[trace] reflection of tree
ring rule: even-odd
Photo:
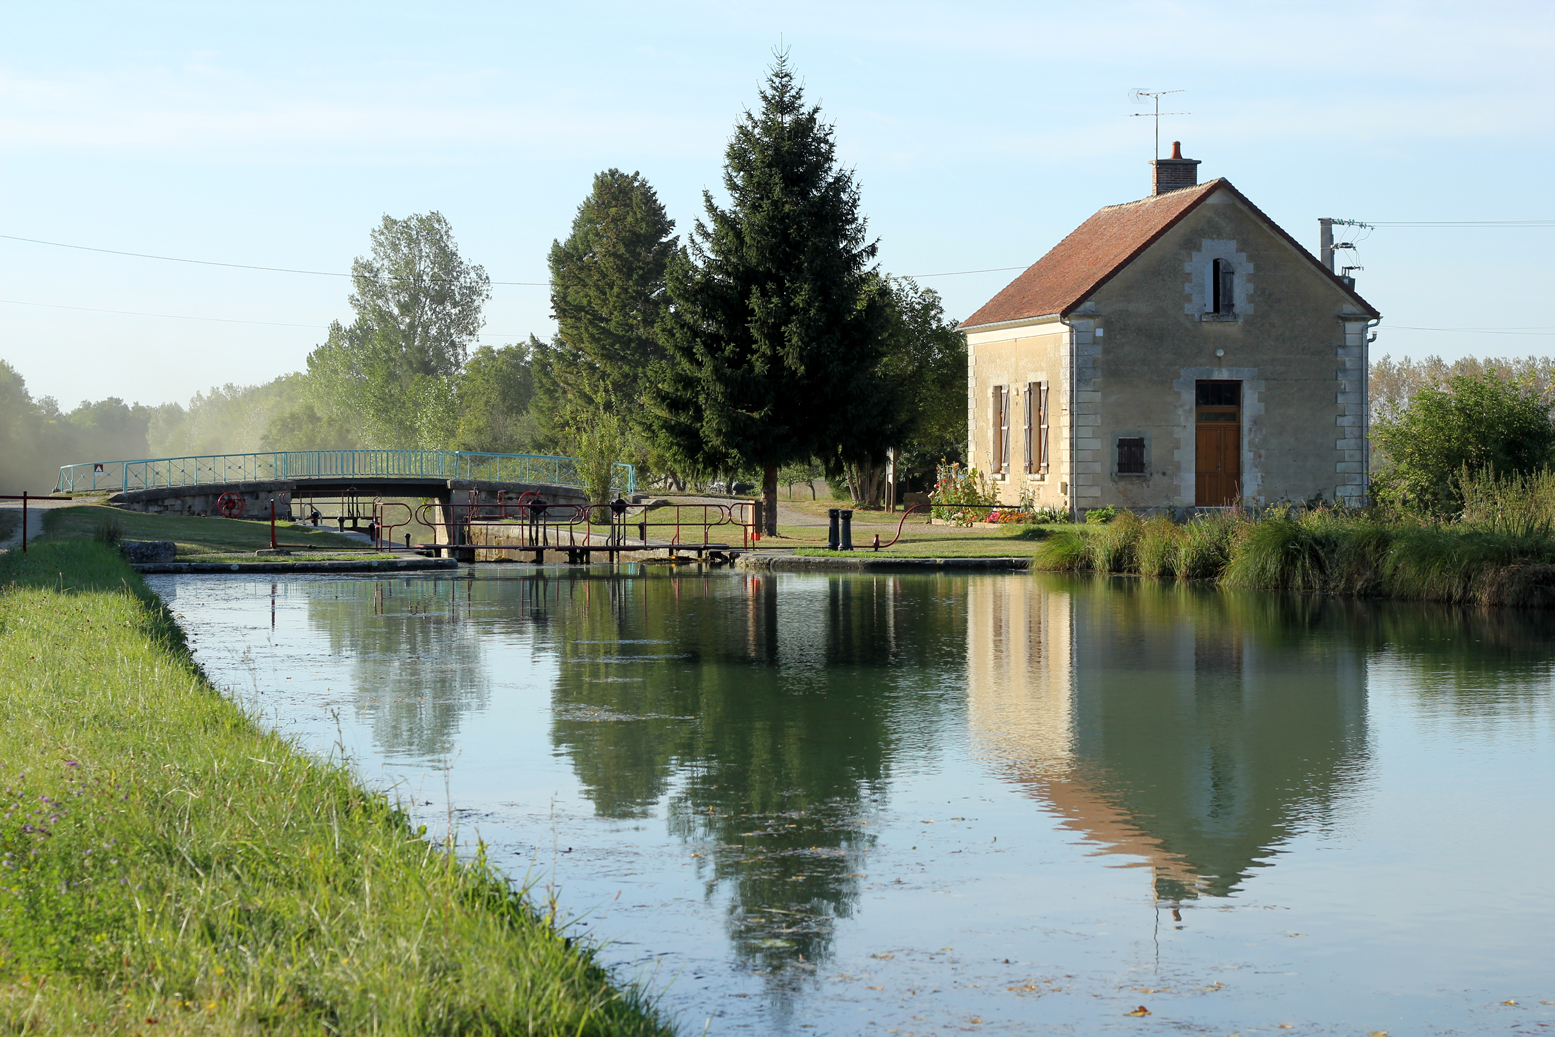
[[[933,673],[958,664],[962,608],[935,600],[949,580],[750,576],[729,578],[684,577],[621,581],[573,601],[555,698],[554,742],[566,750],[601,815],[638,818],[667,795],[671,829],[698,854],[709,894],[721,886],[731,890],[730,933],[742,957],[774,975],[792,965],[819,961],[829,953],[832,922],[851,913],[866,849],[868,817],[882,797],[894,755],[906,736],[926,742],[954,704],[939,701]]]
[[[309,623],[327,635],[330,655],[350,658],[356,712],[371,728],[373,739],[388,754],[428,760],[443,758],[453,749],[462,714],[487,707],[490,683],[483,664],[478,623],[472,620],[469,607],[472,595],[489,596],[491,587],[467,580],[414,578],[382,581],[349,580],[293,584],[309,595]]]

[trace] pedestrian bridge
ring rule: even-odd
[[[450,481],[464,483],[547,485],[583,488],[576,459],[556,456],[429,450],[314,450],[255,452],[77,463],[60,467],[59,492],[117,491],[121,493],[248,483],[294,483],[298,490],[343,490],[353,484],[364,490],[386,487],[448,485]],[[611,492],[629,494],[636,492],[636,469],[631,464],[615,464]]]

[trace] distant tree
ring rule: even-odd
[[[1421,360],[1406,357],[1395,361],[1389,354],[1371,363],[1369,382],[1370,402],[1373,420],[1390,416],[1408,404],[1416,392],[1427,386],[1444,387],[1450,378],[1460,375],[1477,377],[1492,371],[1502,381],[1526,381],[1548,398],[1555,398],[1555,357],[1491,358],[1462,357],[1449,364],[1438,356],[1429,356]]]
[[[481,266],[468,264],[459,256],[448,221],[438,212],[397,220],[386,215],[371,235],[372,257],[355,259],[352,266],[353,292],[348,299],[357,316],[351,325],[331,324],[328,340],[308,356],[311,401],[322,416],[338,419],[359,430],[370,445],[384,447],[448,447],[458,434],[457,380],[482,323],[481,308],[490,295],[490,281]]]
[[[957,452],[966,435],[966,343],[956,321],[945,317],[940,296],[931,289],[920,288],[911,278],[884,277],[872,286],[885,302],[885,353],[880,362],[879,377],[891,390],[887,398],[896,401],[889,423],[899,431],[895,442],[902,472],[932,472],[939,460]],[[884,486],[885,465],[867,460],[846,465],[848,488],[854,501],[878,507]]]
[[[529,410],[534,391],[534,376],[530,361],[531,345],[525,343],[496,348],[483,346],[470,356],[459,380],[459,424],[456,447],[463,450],[508,453],[525,453],[534,450],[534,422]]]
[[[885,324],[884,301],[868,287],[876,245],[868,240],[852,172],[837,167],[833,127],[821,121],[818,106],[807,106],[785,54],[779,54],[762,89],[760,113],[746,112],[727,148],[723,181],[731,204],[724,210],[704,191],[707,222],[698,221],[686,248],[671,265],[666,284],[674,307],[664,322],[662,340],[670,356],[650,390],[655,434],[691,468],[702,471],[760,470],[766,533],[775,536],[778,469],[814,456],[830,465],[880,460],[896,434],[890,388],[878,378]]]
[[[0,493],[15,494],[23,491],[38,492],[45,478],[53,485],[47,461],[38,457],[39,444],[43,415],[33,400],[20,373],[7,361],[0,359]]]
[[[1523,474],[1550,464],[1555,457],[1555,425],[1551,421],[1549,400],[1530,380],[1506,381],[1493,368],[1476,375],[1451,375],[1444,386],[1426,384],[1414,391],[1409,401],[1395,412],[1374,421],[1373,434],[1385,464],[1375,480],[1380,500],[1412,510],[1441,514],[1457,511],[1463,503],[1456,476],[1465,469],[1474,474],[1489,469],[1500,475]]]

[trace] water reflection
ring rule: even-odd
[[[476,592],[472,581],[411,579],[395,581],[346,580],[303,584],[309,596],[308,623],[326,639],[330,656],[349,661],[355,718],[371,730],[373,740],[390,758],[442,759],[454,752],[463,716],[489,706],[491,677],[483,659],[482,630],[468,620],[469,597]]]
[[[802,579],[752,575],[732,578],[627,580],[590,588],[572,604],[554,699],[553,741],[567,753],[599,814],[619,818],[643,817],[664,801],[671,830],[692,848],[707,895],[729,893],[727,927],[738,952],[752,967],[775,977],[790,965],[823,961],[829,954],[834,923],[853,914],[870,839],[869,818],[884,798],[896,756],[905,742],[923,751],[957,707],[953,688],[923,677],[954,663],[964,625],[963,605],[953,594],[937,601],[927,583],[905,593],[899,579]]]
[[[1134,581],[1080,581],[1049,577],[668,575],[622,574],[312,582],[283,589],[309,596],[308,623],[351,668],[356,714],[385,755],[436,761],[457,751],[461,722],[491,705],[493,685],[537,675],[490,671],[493,644],[519,647],[545,662],[551,702],[550,737],[599,817],[636,823],[660,815],[692,860],[708,901],[728,904],[724,925],[738,957],[778,992],[832,953],[835,924],[856,913],[877,817],[901,768],[926,768],[963,729],[992,771],[1022,786],[1064,825],[1125,865],[1149,867],[1156,896],[1167,901],[1229,895],[1269,862],[1300,828],[1324,824],[1368,768],[1367,663],[1383,659],[1424,676],[1414,686],[1465,714],[1521,699],[1538,709],[1551,672],[1545,649],[1555,617],[1236,595]]]
[[[1231,893],[1302,824],[1322,821],[1366,764],[1365,657],[1345,636],[1342,611],[1294,599],[1256,598],[1134,581],[1083,584],[1040,579],[976,582],[970,585],[967,654],[970,729],[982,750],[1007,776],[1026,785],[1071,827],[1106,852],[1131,855],[1151,867],[1156,897],[1171,900]]]

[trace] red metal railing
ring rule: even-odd
[[[685,548],[715,549],[735,546],[713,541],[713,529],[740,530],[739,547],[747,550],[760,539],[753,502],[687,504],[630,505],[618,512],[613,504],[544,504],[537,510],[538,497],[530,491],[511,501],[499,496],[498,502],[430,502],[413,509],[414,521],[442,533],[442,542],[417,546],[423,549],[476,548],[487,550],[532,550],[539,548],[621,551]],[[499,543],[489,534],[478,543],[472,535],[475,530],[522,530],[516,542]],[[653,537],[655,529],[666,535]]]

